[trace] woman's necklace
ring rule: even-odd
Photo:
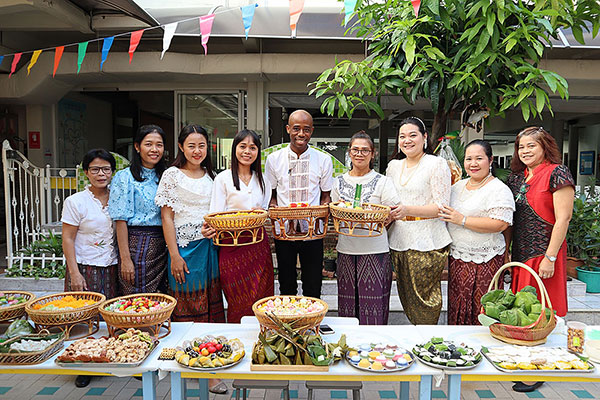
[[[246,176],[240,174],[239,177],[246,186],[248,186],[252,178],[252,174],[248,175],[244,175]]]
[[[474,190],[479,188],[483,186],[489,179],[492,176],[491,173],[489,174],[477,184],[473,184],[472,182],[472,178],[470,178],[465,186],[471,185],[471,188]]]
[[[471,183],[472,187],[472,190],[467,190],[468,193],[472,193],[483,186],[489,179],[491,177],[492,177],[491,173],[490,173],[479,183],[474,186]],[[461,202],[465,202],[464,191],[465,193],[465,188],[470,184],[471,180],[471,177],[467,182],[462,188],[458,197]]]
[[[404,174],[405,169],[408,169],[407,165],[408,159],[404,159],[405,163],[403,163],[399,178],[399,184],[402,186],[406,186],[417,171],[425,154],[423,154],[420,158],[418,162],[415,166],[411,167],[412,171],[404,182],[402,182],[402,178]]]

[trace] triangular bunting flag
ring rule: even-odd
[[[249,30],[250,30],[252,23],[255,11],[255,9],[259,5],[255,3],[255,4],[248,5],[243,7],[241,7],[242,14],[242,18],[245,31],[245,36],[247,40],[248,38]]]
[[[411,0],[412,5],[414,9],[415,15],[417,18],[418,16],[418,15],[421,3],[421,0]]]
[[[129,56],[129,62],[131,65],[133,54],[136,50],[139,43],[144,32],[144,30],[143,29],[131,33],[130,43],[129,52],[128,50]]]
[[[60,61],[64,51],[64,46],[60,46],[55,48],[54,66],[53,73],[53,77],[55,77],[55,74],[59,65]]]
[[[161,60],[164,56],[164,55],[170,46],[171,41],[177,28],[178,22],[168,24],[164,26],[163,47],[163,49],[161,55]]]
[[[296,27],[304,6],[304,0],[289,0],[290,25],[292,33],[292,37],[296,37]]]
[[[207,53],[207,45],[212,29],[213,22],[216,14],[211,14],[200,17],[199,21],[201,34],[201,43],[205,51],[205,56]]]
[[[16,53],[13,57],[13,61],[11,66],[11,70],[9,75],[9,79],[15,71],[18,63],[22,55],[22,53]]]
[[[39,57],[42,52],[42,50],[35,50],[31,58],[30,62],[27,68],[27,74],[29,75],[32,68],[37,62]]]
[[[114,40],[114,36],[110,37],[108,37],[104,38],[101,56],[101,62],[100,69],[102,70],[104,62],[106,61],[108,54]]]
[[[356,6],[357,0],[344,0],[345,21],[343,25],[347,25],[350,20],[351,17],[354,12]]]
[[[87,49],[88,45],[89,42],[85,41],[87,42],[82,42],[78,44],[78,50],[77,71],[77,75],[80,71],[80,69],[86,54]]]

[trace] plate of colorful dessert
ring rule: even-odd
[[[414,346],[412,351],[418,360],[424,364],[438,369],[459,370],[470,369],[475,367],[482,361],[482,356],[480,352],[470,347],[463,343],[457,344],[451,341],[445,340],[440,337],[432,337],[427,343]]]
[[[395,372],[401,371],[410,367],[414,362],[414,358],[411,353],[397,345],[378,343],[365,343],[358,346],[358,348],[349,350],[346,354],[346,359],[351,366],[361,370],[380,373]]]
[[[182,345],[177,347],[175,355],[175,360],[184,367],[196,370],[217,370],[231,367],[238,364],[243,358],[245,354],[244,347],[241,341],[237,338],[229,339],[223,336],[216,336],[208,335],[201,338],[195,338],[190,341],[184,341]]]

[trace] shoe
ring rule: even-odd
[[[78,375],[75,381],[75,386],[79,388],[87,387],[89,384],[91,380],[92,376],[88,375]]]
[[[513,391],[525,393],[534,391],[543,385],[543,382],[535,382],[534,384],[530,385],[526,384],[522,382],[516,382],[512,387]]]
[[[215,385],[214,386],[209,388],[209,392],[216,394],[226,394],[228,390],[227,385],[222,381],[221,381]]]

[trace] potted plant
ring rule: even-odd
[[[575,267],[576,273],[575,277],[580,280],[586,283],[588,292],[595,293],[600,292],[600,222],[597,215],[600,211],[600,197],[594,193],[587,194],[584,192],[574,199],[573,215],[569,225],[567,236],[567,256],[580,260],[581,265]],[[573,272],[568,272],[569,276],[573,276]]]
[[[323,264],[324,269],[323,273],[324,277],[333,278],[335,274],[336,268],[337,251],[334,249],[329,249],[324,251]]]

